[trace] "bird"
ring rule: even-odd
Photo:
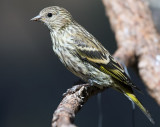
[[[65,9],[61,7],[57,6],[50,6],[52,7],[47,7],[40,11],[40,13],[35,17],[30,20],[34,21],[38,21],[44,23],[49,29],[53,47],[53,50],[60,60],[65,66],[67,69],[84,81],[88,83],[92,86],[96,86],[100,88],[104,87],[109,87],[114,89],[125,95],[128,99],[135,103],[147,117],[150,121],[150,122],[154,124],[154,120],[152,118],[150,114],[138,99],[135,94],[133,90],[140,90],[136,85],[135,86],[129,77],[126,73],[121,65],[109,52],[96,38],[83,27],[75,21],[71,14]]]

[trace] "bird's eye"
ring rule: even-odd
[[[47,15],[48,17],[52,17],[52,13],[48,13]]]

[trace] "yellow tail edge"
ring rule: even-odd
[[[155,123],[153,119],[150,114],[141,103],[136,97],[133,93],[129,93],[127,92],[125,93],[128,98],[135,103],[146,116],[150,121],[152,124],[156,124]]]

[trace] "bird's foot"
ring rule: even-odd
[[[93,80],[91,79],[89,79],[88,82],[90,86],[93,86],[94,84]]]
[[[82,87],[85,86],[83,87],[87,87],[91,85],[89,84],[79,84],[81,85],[76,85],[69,89],[67,89],[67,90],[64,94],[63,92],[63,96],[65,96],[69,94],[72,94],[76,92]]]

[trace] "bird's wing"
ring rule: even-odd
[[[125,84],[132,87],[133,88],[137,88],[135,89],[139,90],[131,81],[129,77],[127,75],[124,70],[120,65],[109,53],[95,38],[91,38],[82,36],[74,36],[74,40],[77,51],[77,55],[83,60],[88,62],[93,66],[95,67],[104,73],[105,73],[112,76],[112,77],[116,79],[124,84]]]

